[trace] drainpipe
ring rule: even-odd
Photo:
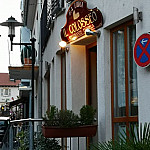
[[[42,58],[43,60],[41,49],[41,19],[39,22],[39,30],[40,28],[39,32],[40,30],[39,35],[39,81],[40,79],[39,84],[40,84],[39,87],[39,99],[38,106],[39,110],[38,113],[38,117],[41,118],[42,116],[42,68],[43,62]],[[40,8],[42,7],[41,0],[38,0],[38,11],[41,13],[42,9]],[[38,18],[41,18],[41,14],[40,15]]]

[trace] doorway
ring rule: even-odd
[[[87,54],[86,59],[87,57],[86,65],[87,63],[86,68],[87,72],[86,72],[87,83],[86,88],[87,86],[87,92],[85,93],[87,93],[86,97],[87,95],[87,105],[89,105],[94,106],[92,107],[96,109],[96,114],[95,116],[97,121],[98,115],[97,98],[97,47],[96,43],[94,43],[87,46]],[[92,142],[96,142],[98,138],[97,134],[95,137],[89,139],[90,144]]]
[[[97,45],[93,44],[95,45],[91,44],[93,45],[89,45],[87,48],[87,104],[92,106],[97,109]]]

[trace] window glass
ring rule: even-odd
[[[119,138],[123,137],[121,136],[126,137],[126,133],[125,135],[126,131],[126,124],[121,122],[122,123],[115,123],[114,126],[114,135],[116,138],[121,137]]]
[[[9,89],[9,96],[11,96],[11,89]]]
[[[115,138],[121,133],[121,134],[125,134],[129,137],[129,130],[126,130],[126,127],[130,129],[130,125],[133,124],[138,123],[138,98],[137,77],[137,66],[134,61],[133,54],[133,48],[135,43],[136,37],[136,28],[133,24],[132,26],[132,21],[130,21],[126,23],[116,27],[111,30],[111,43],[112,47],[111,48],[112,52],[111,57],[112,63],[111,67],[112,67],[112,90],[112,119],[113,133],[112,137]]]
[[[138,123],[136,122],[131,122],[129,125],[129,129],[131,133],[129,134],[131,134],[133,130],[134,132],[133,137],[134,135],[137,139],[138,138],[139,128]]]
[[[4,89],[4,95],[7,96],[8,96],[8,89]]]
[[[3,89],[1,89],[1,96],[3,96]]]
[[[125,101],[126,97],[125,92],[125,54],[124,37],[124,30],[118,30],[118,31],[113,33],[113,64],[114,72],[113,70],[114,78],[114,117],[118,117],[125,116],[125,108],[126,104]]]
[[[128,70],[129,76],[128,74],[129,78],[128,82],[129,94],[129,115],[132,116],[138,115],[138,99],[137,82],[137,66],[135,62],[134,63],[133,52],[134,44],[136,39],[136,35],[135,26],[134,27],[133,25],[128,27],[128,68],[129,72]]]
[[[0,126],[5,124],[5,121],[0,121]]]

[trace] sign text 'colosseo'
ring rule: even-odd
[[[76,0],[76,1],[72,3],[68,10],[66,17],[66,22],[65,26],[61,29],[61,36],[62,40],[68,43],[81,37],[85,35],[85,30],[88,29],[92,30],[93,31],[101,27],[102,27],[103,23],[103,18],[101,12],[96,8],[92,9],[88,9],[87,6],[87,2],[86,2],[83,0]]]

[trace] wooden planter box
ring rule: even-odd
[[[43,126],[42,129],[43,136],[47,138],[56,138],[71,137],[92,137],[96,135],[97,129],[97,125],[86,125],[88,126],[83,126],[72,128],[63,128],[55,127]]]

